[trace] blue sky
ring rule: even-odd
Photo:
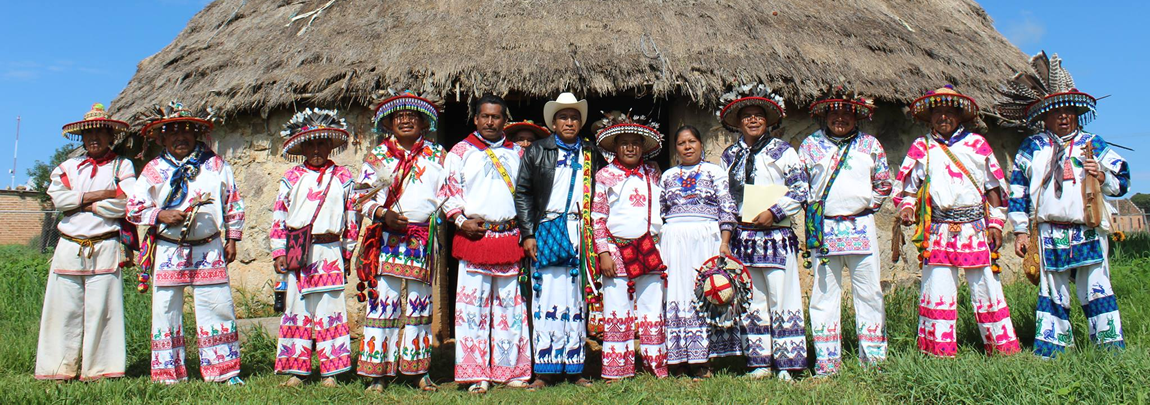
[[[93,102],[111,103],[135,72],[137,63],[165,47],[209,0],[163,0],[94,2],[52,1],[50,7],[43,2],[6,2],[6,19],[0,28],[0,78],[0,188],[6,188],[9,184],[17,115],[22,117],[16,184],[23,184],[34,161],[48,159],[52,151],[67,141],[59,133],[61,125],[80,119]],[[1087,129],[1103,135],[1109,141],[1137,149],[1141,153],[1150,152],[1150,127],[1137,118],[1138,94],[1150,94],[1150,83],[1143,75],[1150,62],[1146,49],[1150,42],[1150,33],[1143,29],[1150,7],[1147,2],[1123,1],[1072,1],[999,0],[982,2],[999,31],[1028,55],[1043,50],[1062,55],[1079,88],[1096,96],[1111,95],[1099,103],[1100,118]],[[1135,160],[1134,152],[1122,151],[1132,161],[1132,191],[1150,192],[1150,167]]]

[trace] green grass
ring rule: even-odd
[[[934,359],[916,353],[917,287],[901,287],[886,295],[891,357],[877,370],[856,365],[857,342],[844,338],[844,371],[837,377],[824,379],[804,378],[792,383],[745,380],[738,358],[718,361],[716,378],[696,383],[685,378],[655,379],[647,375],[610,385],[599,383],[585,389],[566,384],[536,392],[498,389],[481,398],[471,396],[451,382],[451,352],[437,352],[432,376],[442,383],[440,393],[422,393],[407,384],[393,384],[382,394],[365,394],[363,381],[349,374],[341,375],[339,388],[326,389],[313,384],[291,390],[276,387],[285,377],[273,375],[274,338],[263,334],[253,336],[243,345],[243,376],[249,384],[243,388],[193,381],[173,386],[151,384],[148,374],[149,295],[135,294],[133,275],[125,276],[128,365],[128,378],[90,383],[58,383],[33,380],[32,375],[48,257],[24,247],[0,247],[0,403],[177,403],[260,403],[283,402],[362,403],[367,401],[389,403],[461,403],[465,402],[578,404],[593,403],[633,404],[640,403],[759,403],[763,402],[898,403],[1150,403],[1150,354],[1145,337],[1150,336],[1150,258],[1127,253],[1112,270],[1129,349],[1118,352],[1098,349],[1089,343],[1080,309],[1072,311],[1077,348],[1049,362],[1026,353],[1009,357],[985,357],[965,294],[959,309],[960,351],[957,359]],[[1013,320],[1025,350],[1033,346],[1035,287],[1023,281],[1005,287]],[[189,374],[198,377],[194,347],[188,346]],[[853,330],[853,314],[844,314],[844,330]]]

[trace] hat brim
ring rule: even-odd
[[[149,138],[158,139],[160,130],[165,126],[169,124],[174,124],[183,122],[190,126],[195,126],[204,130],[196,132],[210,132],[214,129],[214,125],[209,121],[204,119],[193,117],[176,117],[158,120],[148,124],[141,129],[141,133],[144,137]]]
[[[127,122],[109,119],[96,119],[92,120],[84,120],[67,124],[62,127],[62,135],[66,138],[75,141],[82,137],[83,132],[100,128],[104,128],[111,129],[116,138],[120,138],[128,132],[130,126]]]
[[[282,153],[285,157],[289,155],[294,155],[298,156],[302,155],[301,149],[304,142],[314,139],[328,139],[332,140],[332,149],[335,150],[344,146],[347,144],[350,136],[346,130],[335,128],[318,128],[297,133],[286,140],[283,145]]]
[[[753,106],[758,106],[763,108],[767,116],[767,126],[778,124],[785,115],[783,108],[773,100],[761,97],[744,97],[727,104],[720,112],[720,120],[725,127],[729,130],[738,131],[740,122],[738,115],[742,109]]]
[[[580,130],[587,121],[588,117],[588,104],[587,100],[581,100],[575,103],[561,103],[557,101],[549,101],[545,104],[543,113],[546,126],[546,128],[550,129],[554,127],[554,116],[556,113],[565,109],[575,109],[580,113],[581,119]]]
[[[596,138],[596,145],[606,154],[615,155],[616,144],[615,142],[618,136],[624,134],[635,134],[640,135],[644,143],[644,157],[649,158],[658,154],[661,150],[662,136],[660,133],[652,128],[638,124],[616,124],[600,130]]]
[[[537,135],[537,139],[542,139],[551,135],[551,133],[548,129],[533,123],[523,122],[516,123],[513,123],[504,127],[504,134],[511,135],[520,131],[527,130],[532,132]]]
[[[962,122],[969,122],[977,118],[979,107],[972,97],[955,93],[944,93],[942,94],[931,94],[920,97],[911,103],[912,114],[916,119],[925,123],[930,123],[930,119],[933,109],[940,106],[946,106],[958,108],[963,111]]]
[[[1096,110],[1097,99],[1086,93],[1073,91],[1051,94],[1034,103],[1027,108],[1027,119],[1030,124],[1035,124],[1044,119],[1046,114],[1055,109],[1063,107],[1074,107],[1078,114],[1081,127],[1091,121]]]
[[[867,120],[872,118],[875,109],[874,106],[852,100],[840,99],[827,99],[814,102],[810,107],[810,112],[813,116],[825,118],[827,113],[831,110],[840,109],[846,106],[852,110],[856,118],[860,120]]]
[[[373,121],[374,126],[377,131],[382,130],[390,130],[391,116],[397,112],[407,110],[414,111],[422,114],[428,126],[429,133],[437,131],[438,117],[438,106],[434,103],[424,98],[409,94],[401,94],[387,99],[380,103],[375,109],[375,115]]]

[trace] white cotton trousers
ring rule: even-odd
[[[645,367],[657,377],[666,377],[667,373],[664,323],[663,316],[664,280],[657,274],[647,274],[630,281],[627,277],[604,278],[602,288],[604,321],[602,375],[606,379],[617,379],[635,376],[635,363],[634,340],[637,327],[640,343],[639,348]],[[628,292],[628,281],[634,282],[634,295]]]
[[[887,340],[885,334],[885,317],[883,295],[881,288],[881,269],[877,253],[865,254],[834,255],[823,258],[814,259],[814,277],[810,299],[809,309],[816,356],[815,373],[822,375],[837,373],[841,365],[841,352],[842,272],[844,268],[849,269],[859,345],[859,360],[863,363],[875,363],[885,360],[887,351]]]
[[[230,284],[218,284],[190,286],[193,295],[197,330],[195,334],[200,356],[200,370],[205,382],[223,382],[238,375],[240,370],[240,347],[236,325],[236,320]],[[183,323],[184,286],[154,286],[152,296],[153,305],[152,316],[152,382],[174,383],[188,379],[185,364],[185,333],[182,328]]]
[[[394,376],[400,373],[407,375],[420,375],[428,372],[432,351],[431,323],[433,308],[431,286],[422,282],[391,276],[377,276],[378,299],[369,299],[357,370],[358,375],[370,377]]]
[[[957,350],[956,332],[958,267],[926,265],[923,269],[919,313],[918,347],[924,353],[940,357],[955,357]],[[993,273],[990,267],[963,269],[970,292],[970,297],[979,331],[988,354],[1012,354],[1020,351],[1019,343],[1015,334],[1008,307],[998,275]]]
[[[805,335],[805,320],[802,305],[802,295],[799,278],[797,258],[793,252],[787,258],[784,268],[748,267],[752,280],[752,292],[751,303],[744,320],[744,353],[749,368],[775,367],[780,370],[801,370],[807,367],[807,355]]]
[[[465,261],[460,261],[460,266],[456,296],[455,332],[456,348],[455,381],[459,383],[526,381],[530,379],[532,358],[525,303],[517,276],[498,277],[485,274]]]
[[[285,296],[285,307],[278,334],[278,342],[274,368],[276,373],[306,376],[312,373],[312,352],[319,358],[320,375],[325,377],[341,373],[351,369],[350,333],[347,321],[345,293],[343,289],[302,294],[298,290],[298,272],[290,272],[287,276],[287,290]]]
[[[1076,285],[1075,294],[1087,320],[1087,332],[1093,342],[1104,347],[1125,348],[1124,335],[1115,293],[1111,285],[1108,260],[1101,263],[1055,272],[1041,271],[1037,306],[1036,323],[1035,353],[1043,357],[1052,358],[1074,344],[1070,319],[1071,305],[1071,275]],[[1106,245],[1103,241],[1104,253]]]
[[[123,311],[123,284],[120,270],[109,274],[89,275],[65,275],[49,272],[41,319],[35,371],[35,379],[73,379],[78,375],[83,381],[124,376],[126,360],[124,316]]]

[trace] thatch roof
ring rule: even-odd
[[[430,91],[449,99],[488,92],[550,98],[563,90],[585,95],[609,95],[630,92],[663,96],[685,95],[707,106],[733,82],[766,82],[800,105],[810,101],[829,85],[844,83],[882,100],[905,103],[926,91],[951,82],[989,107],[995,88],[1015,71],[1025,67],[1026,56],[996,31],[984,9],[970,0],[773,0],[632,0],[569,0],[565,1],[501,0],[388,1],[372,0],[216,0],[199,13],[170,45],[140,63],[136,74],[112,105],[118,118],[176,98],[187,104],[213,106],[222,114],[263,113],[295,103],[333,105],[366,104],[374,90],[390,88]],[[317,18],[291,19],[328,5]]]

